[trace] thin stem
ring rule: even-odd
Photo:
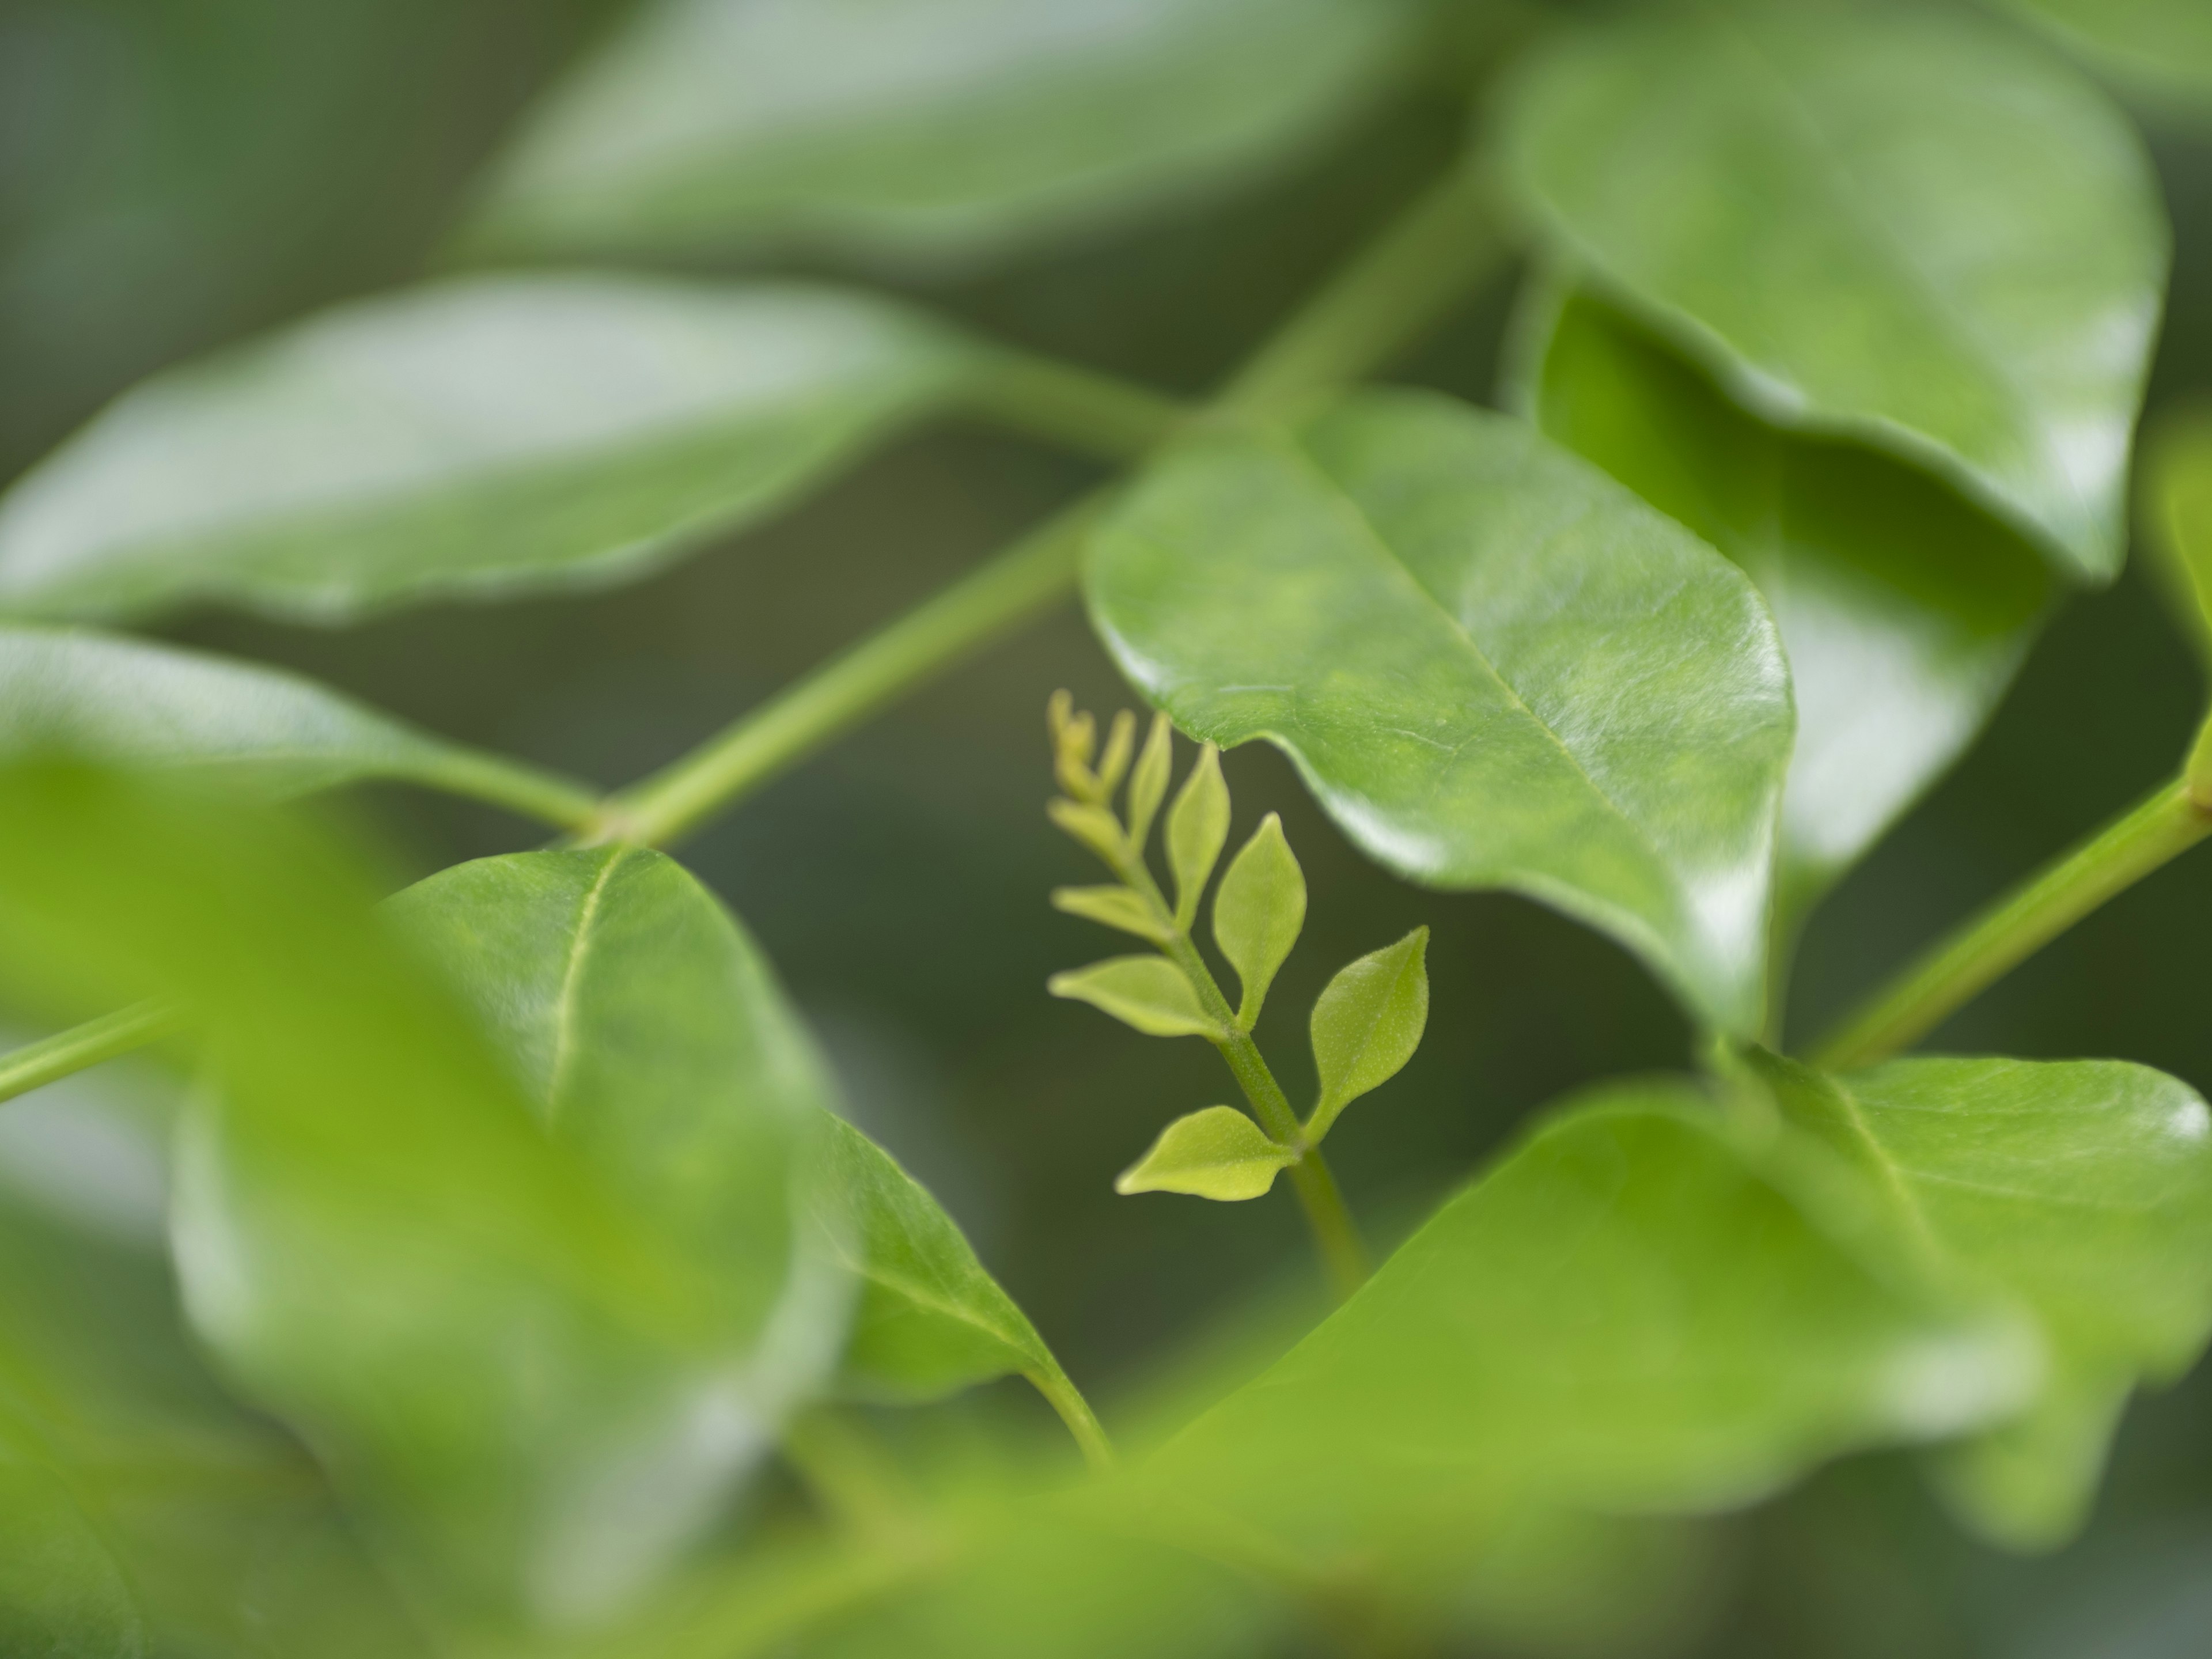
[[[785,1424],[781,1443],[784,1457],[823,1510],[853,1531],[871,1535],[896,1534],[906,1528],[915,1504],[898,1472],[876,1444],[850,1420],[824,1407],[800,1413]]]
[[[882,630],[753,709],[700,749],[608,803],[586,839],[664,845],[688,835],[714,813],[748,795],[803,757],[856,726],[904,691],[945,670],[1058,600],[1073,583],[1085,531],[1101,502],[1095,495],[1063,511],[1019,542]]]
[[[1924,956],[1869,1001],[1817,1051],[1814,1061],[1824,1069],[1844,1070],[1874,1064],[1905,1048],[1966,1002],[2078,921],[2212,834],[2212,811],[2183,783],[2161,787],[2144,802],[1993,903]]]
[[[1171,436],[1195,411],[1179,401],[1141,386],[1058,361],[1016,351],[1000,353],[972,395],[975,409],[1010,426],[1060,441],[1079,450],[1115,461],[1135,460]]]
[[[1022,1375],[1053,1407],[1077,1443],[1089,1468],[1094,1473],[1103,1473],[1112,1468],[1115,1460],[1111,1443],[1085,1398],[1062,1370],[1055,1365],[1025,1370]]]
[[[504,808],[560,830],[578,831],[595,821],[604,805],[597,792],[576,781],[498,756],[458,750],[418,776],[417,781]]]
[[[1504,254],[1484,180],[1463,167],[1433,185],[1325,285],[1235,376],[1223,396],[1223,405],[1243,413],[1265,413],[1304,396],[1353,383],[1402,350],[1468,295]]]
[[[183,1023],[180,1013],[173,1006],[150,1001],[128,1007],[0,1055],[0,1102],[4,1102],[149,1044],[178,1030]]]

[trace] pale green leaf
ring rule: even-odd
[[[1164,837],[1176,890],[1176,921],[1179,929],[1188,930],[1196,915],[1204,891],[1226,842],[1231,812],[1231,797],[1220,771],[1217,745],[1207,742],[1202,748],[1169,811]]]
[[[1934,479],[1876,451],[1804,437],[1742,412],[1697,371],[1594,296],[1540,280],[1523,310],[1522,408],[1547,434],[1595,463],[1735,560],[1759,586],[1777,621],[1790,672],[1798,723],[1781,821],[1780,905],[1792,922],[1917,799],[1974,738],[2008,687],[2050,605],[2053,579],[2031,544]]]
[[[0,612],[71,617],[143,616],[211,599],[291,617],[339,621],[414,600],[605,584],[639,575],[781,506],[888,431],[960,392],[975,356],[959,339],[884,300],[798,285],[718,286],[613,276],[542,275],[457,280],[353,304],[203,362],[166,372],[131,392],[17,484],[0,505]]]
[[[495,173],[472,239],[486,247],[662,252],[767,245],[820,250],[874,263],[962,264],[1087,231],[1157,204],[1231,187],[1322,143],[1405,67],[1424,12],[1409,0],[658,0],[540,106]]]
[[[2052,36],[2131,92],[2139,93],[2155,106],[2203,115],[2212,112],[2212,11],[2197,0],[2005,0],[2021,17],[2047,28]]]
[[[2048,1351],[2045,1387],[2018,1419],[1967,1447],[1950,1462],[1954,1489],[1976,1522],[2008,1542],[2051,1545],[2077,1528],[2093,1497],[2110,1430],[2136,1381],[2170,1382],[2194,1362],[2212,1332],[2212,1113],[2189,1086],[2147,1067],[2115,1062],[2039,1063],[2004,1060],[1906,1060],[1842,1078],[1826,1078],[1767,1057],[1760,1062],[1790,1119],[1819,1137],[1857,1170],[1880,1225],[1863,1245],[1939,1284],[1955,1283],[2012,1300],[2034,1317]]]
[[[1124,854],[1125,844],[1121,826],[1107,808],[1091,803],[1076,801],[1062,797],[1051,799],[1046,807],[1048,817],[1060,830],[1110,866],[1117,864]]]
[[[1212,1106],[1176,1120],[1167,1127],[1143,1158],[1115,1180],[1115,1191],[1126,1195],[1157,1191],[1185,1194],[1224,1202],[1256,1199],[1269,1192],[1279,1172],[1297,1161],[1296,1151],[1272,1140],[1248,1115],[1229,1106]]]
[[[1170,936],[1148,902],[1135,892],[1121,885],[1054,889],[1050,898],[1055,908],[1158,943]]]
[[[1128,840],[1142,856],[1154,818],[1166,796],[1172,769],[1172,727],[1165,714],[1156,712],[1131,775],[1126,805]]]
[[[690,1540],[753,1449],[732,1374],[750,1347],[744,1295],[674,1248],[659,1218],[634,1214],[579,1151],[549,1136],[471,1024],[373,912],[367,876],[297,818],[76,768],[16,767],[0,778],[0,979],[43,999],[96,1009],[150,994],[189,1005],[203,1038],[207,1079],[183,1127],[172,1218],[178,1266],[193,1325],[240,1390],[310,1440],[362,1527],[423,1595],[467,1617],[603,1613],[641,1587]]]
[[[1278,814],[1269,813],[1230,865],[1214,899],[1213,922],[1216,942],[1241,979],[1242,999],[1236,1023],[1248,1032],[1257,1019],[1271,982],[1297,940],[1307,909],[1307,890],[1302,871],[1284,836]]]
[[[1492,1535],[1526,1503],[1610,1512],[1700,1510],[1741,1504],[1795,1479],[1819,1460],[1871,1444],[1936,1437],[1987,1422],[2018,1405],[2027,1370],[2011,1326],[1894,1282],[1869,1267],[1729,1130],[1707,1098],[1664,1082],[1618,1085],[1558,1113],[1444,1206],[1350,1300],[1279,1364],[1201,1419],[1153,1460],[1147,1474],[1164,1489],[1200,1491],[1238,1518],[1297,1544],[1395,1539],[1405,1547],[1449,1520]]]
[[[1224,744],[1264,737],[1289,751],[1325,806],[1359,846],[1393,869],[1443,888],[1515,888],[1607,930],[1639,953],[1707,1023],[1736,1031],[1759,1024],[1775,820],[1792,734],[1789,685],[1774,626],[1752,584],[1726,560],[1599,471],[1515,422],[1423,393],[1364,393],[1291,434],[1223,434],[1190,441],[1158,461],[1095,535],[1086,577],[1094,619],[1126,672],[1185,729]]]
[[[1936,472],[2015,526],[2077,579],[2109,580],[2125,552],[2125,469],[2166,281],[2167,234],[2155,179],[2136,136],[2098,88],[2035,41],[1950,8],[1755,1],[1638,9],[1571,37],[1530,64],[1505,102],[1507,167],[1542,234],[1559,252],[1769,419],[1807,431],[1866,441]]]
[[[1054,996],[1085,1001],[1146,1035],[1164,1036],[1190,1035],[1220,1040],[1228,1034],[1206,1014],[1194,988],[1180,969],[1160,957],[1133,956],[1114,958],[1082,969],[1054,975],[1047,986]]]
[[[515,763],[453,744],[296,675],[187,649],[88,630],[0,623],[0,762],[46,753],[212,775],[279,799],[365,779],[398,779],[489,799],[568,824],[582,821],[593,805],[590,790]]]
[[[1424,1035],[1430,1006],[1425,953],[1430,930],[1422,926],[1395,944],[1358,958],[1338,972],[1325,988],[1311,1012],[1310,1036],[1320,1081],[1320,1097],[1309,1127],[1309,1135],[1318,1142],[1348,1103],[1387,1082],[1411,1060]]]

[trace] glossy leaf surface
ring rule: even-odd
[[[701,1492],[744,1434],[727,1413],[730,1293],[623,1206],[587,1163],[545,1133],[464,1016],[377,920],[360,870],[295,820],[76,769],[18,768],[0,775],[0,975],[44,999],[99,1008],[151,994],[188,1004],[204,1038],[208,1079],[183,1135],[173,1218],[179,1267],[193,1323],[238,1386],[310,1439],[368,1531],[434,1600],[481,1617],[576,1617],[603,1610],[639,1588],[702,1520]]]
[[[1160,957],[1122,957],[1054,975],[1047,987],[1054,995],[1086,1002],[1146,1035],[1159,1036],[1196,1036],[1218,1038],[1224,1035],[1221,1026],[1206,1014],[1188,980],[1173,963]]]
[[[2019,1351],[2004,1329],[1902,1290],[1869,1268],[1729,1135],[1711,1103],[1674,1085],[1622,1085],[1559,1113],[1442,1209],[1354,1297],[1279,1363],[1194,1425],[1158,1460],[1159,1475],[1300,1542],[1349,1544],[1370,1528],[1404,1528],[1411,1516],[1498,1517],[1530,1498],[1564,1508],[1693,1510],[1741,1504],[1794,1478],[1813,1462],[1856,1446],[1941,1435],[1983,1421],[2019,1399]]]
[[[409,601],[606,583],[641,574],[781,505],[890,428],[954,394],[971,360],[957,339],[884,301],[799,285],[709,286],[634,277],[530,276],[454,281],[352,305],[200,363],[167,372],[131,392],[16,485],[0,507],[0,613],[71,617],[143,616],[210,599],[292,617],[339,621]]]
[[[400,779],[471,793],[571,795],[580,811],[589,792],[444,741],[299,676],[207,653],[84,629],[0,623],[0,762],[48,753],[214,775],[279,799],[364,779]]]
[[[2212,13],[2194,0],[2007,0],[2012,9],[2030,21],[2046,27],[2057,40],[2130,89],[2203,113],[2212,111]]]
[[[2212,1333],[2212,1112],[2187,1085],[2144,1066],[2117,1063],[1934,1059],[1902,1060],[1837,1079],[1769,1060],[1785,1111],[1851,1164],[1874,1196],[1884,1232],[1872,1245],[1935,1279],[1955,1279],[2014,1299],[2033,1315],[2049,1351],[2042,1393],[2025,1416],[1970,1446],[1951,1463],[1953,1489],[1980,1525],[2013,1542],[2047,1546],[2071,1534],[2087,1513],[2119,1406],[2138,1380],[2172,1381],[2194,1360]]]
[[[1228,1106],[1212,1106],[1179,1119],[1169,1125],[1142,1159],[1116,1179],[1115,1190],[1126,1195],[1156,1191],[1185,1194],[1225,1202],[1256,1199],[1270,1190],[1279,1172],[1297,1160],[1293,1151],[1270,1139],[1249,1115]]]
[[[477,235],[489,246],[662,252],[767,243],[826,250],[876,263],[962,264],[1088,228],[1159,200],[1222,187],[1306,149],[1365,104],[1404,63],[1421,13],[1402,0],[659,0],[542,106],[498,173]]]
[[[1504,122],[1510,172],[1543,234],[1563,255],[1768,418],[1801,429],[1864,440],[1936,471],[2021,528],[2075,577],[2100,582],[2118,573],[2125,547],[2125,463],[2163,294],[2167,237],[2154,180],[2136,137],[2093,85],[2043,46],[2000,26],[1931,7],[1740,3],[1637,12],[1545,54],[1519,82]]]
[[[1420,927],[1394,945],[1357,959],[1337,972],[1317,1000],[1310,1017],[1310,1034],[1321,1095],[1308,1132],[1318,1140],[1349,1102],[1378,1087],[1402,1069],[1416,1051],[1425,1029],[1430,1003],[1425,963],[1428,928]]]
[[[1539,282],[1522,319],[1528,361],[1518,401],[1547,434],[1596,464],[1735,560],[1759,585],[1778,624],[1795,695],[1798,728],[1781,822],[1783,906],[1794,920],[1891,825],[1972,740],[2008,687],[2049,605],[2053,580],[2030,544],[1928,475],[1871,450],[1795,434],[1741,411],[1695,369],[1600,301]]]
[[[1231,864],[1216,894],[1212,921],[1217,944],[1241,980],[1242,995],[1237,1022],[1241,1030],[1250,1030],[1274,976],[1296,945],[1307,912],[1307,891],[1303,872],[1283,834],[1278,815],[1270,812]]]
[[[1394,870],[1440,887],[1511,887],[1606,929],[1640,954],[1706,1022],[1735,1030],[1758,1024],[1774,823],[1792,732],[1789,688],[1774,627],[1749,580],[1712,550],[1594,468],[1514,422],[1429,395],[1370,393],[1345,403],[1297,433],[1224,434],[1191,442],[1159,461],[1097,534],[1086,578],[1095,621],[1127,673],[1185,729],[1226,745],[1263,737],[1284,748],[1352,840]]]

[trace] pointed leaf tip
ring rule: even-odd
[[[1168,1126],[1144,1158],[1116,1180],[1115,1190],[1125,1196],[1151,1191],[1173,1192],[1223,1201],[1240,1201],[1261,1197],[1271,1189],[1278,1172],[1297,1160],[1294,1150],[1271,1140],[1252,1119],[1231,1107],[1217,1105],[1182,1117]]]
[[[1231,810],[1230,795],[1219,769],[1219,751],[1212,743],[1205,744],[1167,816],[1166,839],[1176,891],[1176,921],[1186,930],[1195,918],[1201,896],[1226,841]]]
[[[1311,1018],[1312,1044],[1321,1082],[1320,1097],[1308,1133],[1318,1143],[1346,1103],[1389,1080],[1412,1058],[1425,1031],[1430,1001],[1425,962],[1429,928],[1421,926],[1394,945],[1355,960],[1335,975],[1316,1004]]]
[[[1188,978],[1172,963],[1158,957],[1133,956],[1110,959],[1051,977],[1047,987],[1054,996],[1085,1001],[1145,1034],[1161,1036],[1198,1036],[1218,1040],[1227,1035],[1218,1023],[1207,1016]]]
[[[1307,908],[1307,890],[1301,869],[1283,833],[1278,815],[1270,812],[1230,865],[1216,896],[1213,915],[1215,940],[1238,975],[1243,990],[1237,1020],[1239,1030],[1249,1030],[1256,1020],[1272,981],[1299,937]]]
[[[1172,727],[1164,712],[1155,714],[1148,735],[1132,771],[1127,802],[1129,845],[1141,857],[1153,819],[1165,797],[1172,767]]]

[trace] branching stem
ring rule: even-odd
[[[2183,782],[2172,783],[2008,893],[1938,944],[1871,999],[1814,1054],[1814,1061],[1825,1070],[1846,1070],[1877,1063],[1905,1049],[1974,996],[2083,917],[2212,834],[2212,805]]]

